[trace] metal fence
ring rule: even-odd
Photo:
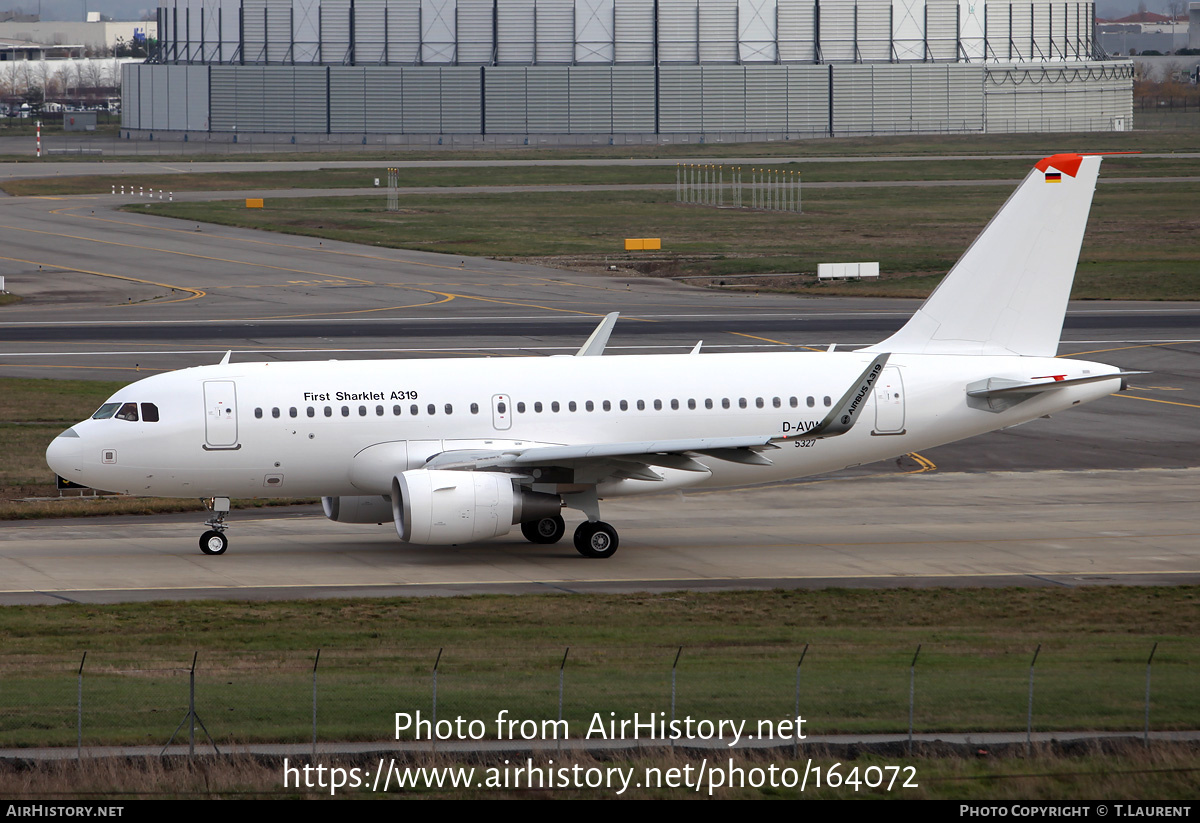
[[[1085,730],[1149,731],[1194,728],[1200,713],[1200,690],[1195,689],[1195,647],[1134,640],[1099,643],[1080,650],[1028,645],[982,651],[932,643],[905,649],[840,644],[623,648],[512,647],[483,650],[453,648],[238,652],[204,651],[141,659],[85,653],[57,663],[0,658],[0,747],[134,745],[165,746],[168,742],[225,745],[273,742],[324,744],[341,741],[548,739],[599,740],[629,736],[620,720],[747,722],[747,728],[802,716],[805,734]]]
[[[1200,112],[1200,93],[1195,94],[1176,96],[1135,96],[1134,101],[1134,110],[1140,113],[1147,112]]]

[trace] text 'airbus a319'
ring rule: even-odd
[[[575,548],[586,557],[610,557],[618,547],[617,531],[599,518],[601,500],[676,489],[736,486],[814,475],[900,455],[1029,421],[1124,389],[1124,372],[1105,364],[1055,357],[1101,157],[1062,153],[1040,161],[907,325],[881,343],[857,351],[601,356],[616,315],[609,315],[575,357],[265,363],[219,363],[150,377],[119,390],[92,416],[59,435],[47,449],[48,464],[63,478],[89,487],[137,495],[203,498],[213,512],[199,546],[207,555],[225,552],[229,497],[322,497],[325,514],[337,523],[393,523],[401,540],[424,545],[460,544],[506,535],[516,524],[533,543],[556,543],[564,534],[563,506],[587,516],[574,532]]]

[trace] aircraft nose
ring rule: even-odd
[[[68,480],[72,480],[74,475],[78,475],[82,469],[80,457],[82,453],[82,439],[74,428],[69,428],[56,437],[49,445],[46,452],[46,461],[50,468],[61,477]]]

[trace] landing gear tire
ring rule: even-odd
[[[215,530],[211,530],[206,532],[200,537],[199,544],[201,551],[208,555],[220,555],[224,553],[228,546],[228,539],[220,532]]]
[[[620,545],[616,530],[610,525],[601,521],[589,522],[584,521],[576,530],[574,534],[574,545],[578,552],[586,558],[607,558],[612,556]]]
[[[564,520],[561,516],[557,515],[538,520],[526,522],[520,524],[522,534],[529,541],[536,544],[553,544],[559,542],[564,535],[566,529]]]

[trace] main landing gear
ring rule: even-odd
[[[619,539],[615,528],[599,519],[599,498],[595,485],[583,491],[561,495],[564,505],[582,511],[588,518],[575,529],[573,542],[576,549],[583,557],[600,559],[611,557],[616,551],[619,545]]]
[[[565,533],[565,521],[559,514],[537,520],[521,523],[520,528],[525,538],[534,544],[553,544],[559,542]]]
[[[577,551],[586,558],[607,558],[612,556],[616,551],[619,545],[619,540],[616,530],[610,524],[600,521],[584,521],[576,530],[574,534],[574,544]]]
[[[207,555],[222,555],[228,547],[228,538],[223,534],[228,527],[224,521],[230,510],[230,502],[228,498],[210,498],[203,501],[205,508],[214,514],[204,525],[211,527],[199,538],[199,546],[202,552]]]
[[[582,522],[574,532],[574,546],[581,555],[590,558],[609,558],[617,551],[619,540],[615,528],[609,524],[598,520]],[[559,542],[565,533],[565,523],[560,515],[538,519],[520,524],[521,531],[525,538],[534,544],[553,544]]]

